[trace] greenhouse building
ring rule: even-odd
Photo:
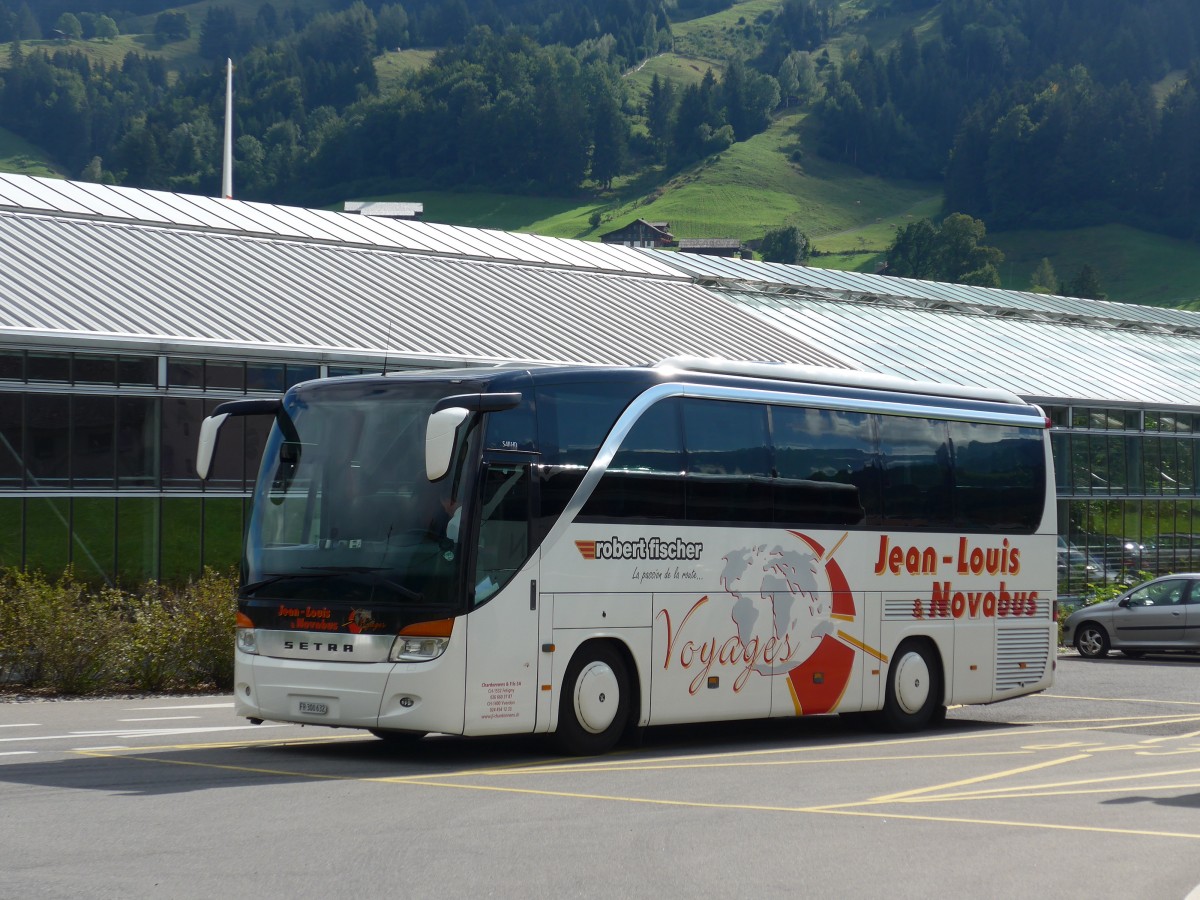
[[[678,355],[800,363],[882,373],[919,380],[1005,388],[1041,405],[1053,422],[1060,532],[1059,587],[1067,593],[1133,571],[1200,569],[1200,313],[919,281],[459,227],[348,212],[334,212],[0,174],[0,564],[57,572],[70,565],[80,578],[130,587],[149,579],[176,581],[235,563],[265,426],[251,418],[227,423],[212,480],[202,483],[193,470],[199,421],[219,403],[233,397],[276,396],[298,381],[362,372],[529,363],[639,365]]]

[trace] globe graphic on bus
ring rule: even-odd
[[[725,558],[725,566],[721,576],[722,587],[733,599],[731,614],[742,644],[749,647],[756,637],[760,646],[773,637],[783,643],[773,663],[760,658],[752,668],[761,675],[776,675],[786,672],[812,655],[828,630],[832,608],[832,595],[823,564],[816,554],[806,545],[787,547],[764,544],[731,551]]]

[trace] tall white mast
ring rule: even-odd
[[[233,142],[232,138],[233,126],[233,113],[232,60],[227,58],[227,74],[225,120],[222,191],[222,198],[227,199],[233,199],[233,186],[232,182],[233,168]]]

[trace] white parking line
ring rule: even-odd
[[[175,720],[198,719],[202,717],[198,716],[168,716],[166,717],[151,717],[135,718],[119,719],[120,722],[139,722],[162,721]]]
[[[32,727],[39,727],[40,723],[15,723],[11,724],[6,724],[0,725],[0,728],[9,728]]]
[[[122,729],[81,731],[64,734],[27,737],[0,738],[0,743],[59,740],[74,740],[83,737],[100,737],[104,736],[126,738],[155,737],[246,730],[260,730],[281,727],[288,727],[286,723],[266,723],[259,725],[216,726],[192,728]]]
[[[0,756],[30,755],[35,755],[37,751],[3,751],[5,752],[0,752]]]

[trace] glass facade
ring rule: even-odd
[[[1119,583],[1137,578],[1139,573],[1159,574],[1200,570],[1200,417],[1193,411],[1088,407],[1053,407],[1046,410],[1051,419],[1059,506],[1059,592],[1068,597],[1083,593],[1089,584]]]
[[[80,579],[132,587],[148,580],[180,581],[199,574],[205,565],[223,569],[237,564],[251,490],[270,422],[252,417],[226,422],[208,482],[199,482],[194,467],[199,422],[221,401],[243,396],[278,394],[304,379],[378,371],[364,366],[261,359],[208,359],[119,352],[109,353],[0,347],[0,567],[27,567],[55,575],[69,565]],[[1200,571],[1200,410],[1116,408],[1058,405],[1044,408],[1051,421],[1059,511],[1059,592],[1065,597],[1078,596],[1091,584],[1123,582],[1142,572]]]
[[[250,494],[270,422],[251,418],[229,420],[223,429],[210,480],[202,484],[194,470],[197,435],[202,419],[224,400],[250,395],[279,393],[301,381],[328,375],[361,374],[362,366],[234,359],[219,360],[143,354],[78,352],[0,347],[0,566],[38,569],[53,577],[69,565],[81,580],[132,588],[151,579],[177,583],[199,574],[204,566],[224,569],[238,564]]]

